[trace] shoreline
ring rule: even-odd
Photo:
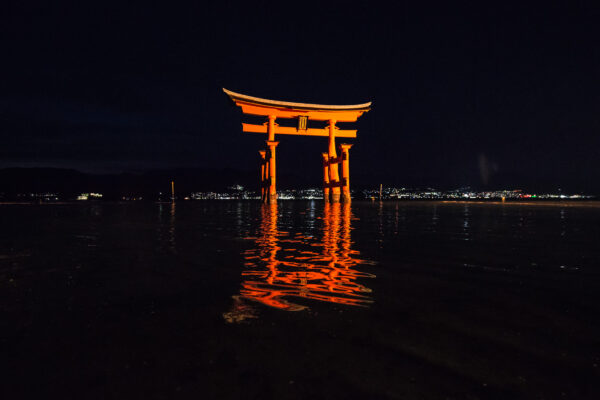
[[[592,199],[570,200],[546,200],[542,199],[536,200],[508,200],[504,201],[493,199],[446,200],[444,199],[403,199],[399,200],[395,199],[376,200],[362,199],[355,199],[352,203],[402,203],[406,204],[415,203],[438,203],[450,205],[457,204],[493,205],[520,206],[548,206],[579,207],[600,207],[600,200]],[[0,205],[88,205],[92,204],[96,205],[103,204],[170,204],[173,202],[145,201],[122,201],[118,200],[92,201],[74,201],[52,201],[48,202],[16,201],[0,201]],[[212,199],[203,199],[201,200],[179,200],[174,203],[223,202],[254,202],[260,204],[260,200],[248,199],[224,199],[220,200]],[[281,199],[280,202],[292,202],[296,201],[309,202],[323,202],[323,199]]]

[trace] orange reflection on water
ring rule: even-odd
[[[246,270],[242,272],[243,281],[239,296],[235,296],[236,304],[233,311],[224,315],[226,319],[240,320],[235,317],[236,308],[243,307],[237,311],[243,314],[247,311],[247,305],[241,304],[241,299],[249,299],[269,306],[288,311],[299,311],[309,307],[295,302],[303,298],[353,306],[367,306],[372,302],[370,289],[358,282],[359,278],[374,278],[375,275],[357,270],[356,265],[371,263],[359,258],[360,252],[351,248],[351,223],[353,218],[349,204],[333,204],[325,203],[322,221],[322,238],[318,238],[301,234],[292,235],[278,229],[278,204],[265,204],[261,210],[261,224],[255,242],[257,247],[243,252]],[[245,315],[246,319],[255,315]]]

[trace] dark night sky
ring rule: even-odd
[[[392,184],[460,186],[528,185],[542,183],[547,187],[600,192],[600,6],[572,1],[556,5],[526,6],[493,1],[464,7],[455,2],[422,4],[395,2],[392,8],[365,1],[355,4],[340,2],[329,6],[295,2],[278,3],[248,2],[247,7],[226,0],[179,7],[146,3],[114,6],[104,2],[35,6],[28,2],[3,6],[1,19],[0,166],[42,166],[75,168],[91,172],[140,170],[157,168],[228,166],[241,169],[255,168],[257,149],[264,147],[262,135],[241,133],[242,116],[221,91],[221,87],[247,94],[274,99],[331,104],[351,104],[374,100],[373,110],[358,121],[359,136],[351,153],[353,175],[377,179]],[[320,185],[320,153],[326,149],[326,139],[282,136],[278,152],[278,171],[315,176],[315,186]]]

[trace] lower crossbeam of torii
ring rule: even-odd
[[[370,110],[371,102],[354,105],[324,105],[271,100],[254,97],[233,92],[223,88],[223,90],[236,105],[241,107],[243,114],[267,117],[266,121],[261,125],[242,123],[243,132],[265,133],[269,135],[266,141],[267,149],[259,151],[260,158],[261,200],[266,203],[273,203],[277,202],[276,179],[276,149],[279,143],[275,138],[276,134],[307,136],[320,136],[329,138],[328,152],[322,153],[323,163],[323,187],[324,199],[333,203],[350,201],[349,150],[353,144],[339,144],[339,157],[336,151],[335,138],[356,138],[356,130],[341,130],[336,126],[336,122],[355,122],[365,112]],[[279,126],[276,122],[277,118],[297,120],[297,127]],[[324,121],[328,124],[323,128],[309,127],[308,121]],[[340,179],[338,166],[341,164],[342,175]]]

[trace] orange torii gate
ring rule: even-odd
[[[335,137],[355,138],[357,130],[341,130],[335,126],[337,122],[354,122],[365,112],[370,110],[371,102],[354,105],[324,105],[271,100],[254,97],[233,92],[223,88],[223,90],[237,106],[240,106],[244,114],[263,116],[269,119],[261,125],[242,123],[243,132],[268,133],[267,143],[268,149],[259,151],[261,159],[261,197],[263,202],[275,203],[277,199],[276,184],[276,148],[279,142],[275,140],[275,134],[329,137],[329,145],[328,152],[322,153],[323,161],[323,187],[325,200],[336,203],[340,201],[346,202],[350,202],[349,151],[351,144],[343,144],[339,146],[340,156],[336,154]],[[297,126],[293,127],[285,126],[279,126],[276,122],[276,118],[291,119],[297,119]],[[323,121],[329,122],[324,128],[314,128],[308,127],[308,120]],[[342,179],[339,179],[338,164],[342,164]]]

